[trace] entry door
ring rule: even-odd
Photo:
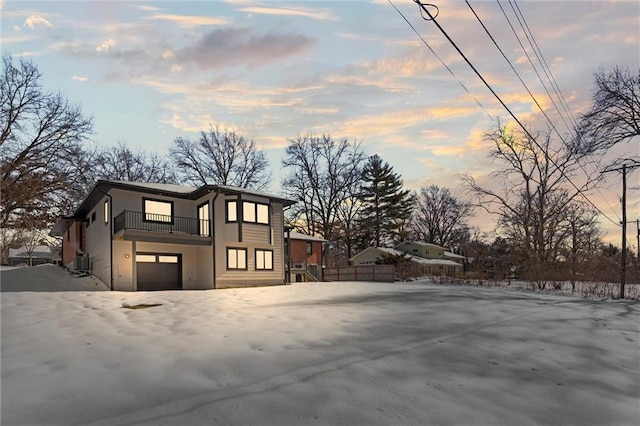
[[[165,290],[177,290],[182,289],[181,270],[181,254],[136,253],[137,283],[137,290],[142,291]]]

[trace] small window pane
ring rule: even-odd
[[[237,259],[237,251],[235,250],[229,249],[228,252],[228,269],[236,269],[238,268]]]
[[[273,252],[269,251],[265,251],[264,253],[265,253],[264,265],[265,269],[273,269],[273,261],[272,256],[273,258]]]
[[[268,205],[261,204],[257,204],[257,222],[263,224],[268,224],[269,222],[269,210]]]
[[[238,221],[237,220],[237,202],[233,201],[229,201],[231,202],[227,202],[227,221],[232,222]]]
[[[159,262],[162,263],[178,263],[178,256],[166,255],[162,255],[160,256],[159,257]]]
[[[256,269],[265,269],[264,251],[256,251]]]
[[[246,222],[256,222],[256,207],[255,203],[249,202],[244,202],[243,207],[243,220]]]
[[[245,269],[247,268],[246,259],[246,250],[237,250],[238,256],[237,255],[238,261],[237,260],[238,268],[239,269]]]
[[[138,262],[151,263],[155,263],[156,261],[156,256],[154,255],[142,255],[138,254],[137,256],[136,254],[136,261]]]
[[[107,199],[104,203],[104,222],[106,225],[109,221],[109,202]]]

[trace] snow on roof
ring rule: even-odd
[[[105,182],[123,185],[134,186],[142,188],[164,191],[172,192],[181,193],[187,194],[195,191],[197,188],[190,186],[173,184],[161,183],[136,182],[130,181],[122,181],[110,180]]]
[[[464,259],[465,257],[466,256],[459,255],[451,252],[445,251],[444,254],[445,257],[456,258]]]
[[[450,260],[442,259],[428,259],[413,255],[403,251],[394,248],[382,247],[369,247],[364,250],[353,256],[350,260],[352,260],[358,256],[362,253],[366,251],[375,250],[386,253],[392,255],[399,256],[404,255],[409,260],[419,264],[432,265],[439,265],[460,266],[460,264],[456,262]]]
[[[40,245],[32,247],[23,246],[15,249],[9,248],[8,258],[12,258],[35,257],[52,257],[54,248],[44,245]]]
[[[290,234],[290,238],[293,239],[300,240],[313,241],[324,242],[328,240],[325,240],[325,239],[308,235],[293,231],[291,231]],[[286,236],[286,231],[285,234]]]
[[[284,200],[292,203],[295,201],[286,199],[281,196],[261,191],[246,188],[242,188],[233,186],[225,185],[213,185],[214,187],[233,192],[240,192],[244,194],[254,195],[257,196],[280,200]]]

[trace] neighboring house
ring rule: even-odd
[[[393,248],[388,248],[380,247],[376,248],[370,247],[353,256],[350,260],[353,265],[363,265],[374,264],[385,254],[398,255],[405,254],[412,266],[412,270],[418,274],[427,275],[462,275],[464,270],[463,266],[464,260],[464,256],[457,255],[446,251],[445,248],[432,244],[413,242],[404,242]]]
[[[183,289],[201,289],[284,284],[284,237],[283,208],[295,202],[274,195],[230,186],[206,185],[197,188],[167,184],[109,181],[102,180],[97,182],[73,215],[61,218],[49,234],[62,238],[63,265],[71,269],[88,270],[107,284],[113,290],[125,291]]]
[[[301,282],[304,281],[322,281],[323,255],[323,245],[326,240],[292,231],[287,231],[285,235],[286,252],[289,256],[286,264],[290,272],[289,281]]]
[[[8,259],[8,265],[13,266],[24,264],[32,266],[51,263],[52,264],[56,264],[60,262],[60,247],[52,247],[44,245],[39,245],[35,246],[25,246],[15,249],[9,248]]]

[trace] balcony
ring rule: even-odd
[[[147,213],[145,216],[144,212],[124,210],[114,218],[114,239],[166,242],[197,244],[202,244],[207,245],[211,244],[210,221],[207,219],[199,219],[188,217],[172,216]]]

